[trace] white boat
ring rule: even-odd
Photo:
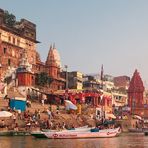
[[[91,131],[83,132],[78,131],[74,132],[63,131],[55,132],[44,132],[45,136],[50,139],[68,139],[83,138],[105,138],[114,137],[119,135],[120,128],[114,128],[116,129],[112,129],[101,131],[101,130],[98,132],[89,132]]]
[[[32,130],[31,135],[37,138],[47,138],[44,133],[50,133],[61,132],[58,130],[52,130],[48,129],[44,129],[41,131],[33,131]],[[91,128],[88,128],[88,126],[82,126],[84,127],[79,127],[74,129],[68,130],[64,129],[66,130],[62,130],[62,132],[86,132],[90,131]]]

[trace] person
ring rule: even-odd
[[[2,128],[6,127],[5,126],[5,122],[6,121],[2,120]]]
[[[52,114],[51,116],[51,112],[48,108],[47,111],[47,113],[50,120],[51,118]]]
[[[43,107],[44,105],[44,99],[42,97],[41,101]]]
[[[26,103],[27,105],[27,107],[31,107],[31,103],[28,99]]]
[[[57,105],[57,108],[56,113],[59,114],[59,105]]]
[[[16,121],[16,115],[14,113],[12,117],[15,124]]]
[[[62,127],[64,130],[66,125],[65,122],[62,123]]]

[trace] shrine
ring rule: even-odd
[[[135,71],[129,85],[128,92],[128,104],[131,109],[131,114],[137,114],[141,116],[143,116],[144,112],[144,100],[143,96],[144,90],[145,89],[141,78],[139,73],[136,69]]]
[[[31,70],[32,66],[29,64],[25,48],[24,51],[22,55],[22,59],[21,60],[18,69],[17,67],[17,72],[18,86],[31,86],[35,84],[35,76],[33,72]]]

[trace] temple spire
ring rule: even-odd
[[[49,49],[52,49],[52,44],[51,44]]]
[[[134,114],[140,115],[141,113],[142,108],[143,110],[143,105],[144,101],[143,97],[144,89],[145,89],[141,78],[139,73],[137,69],[136,69],[133,75],[129,85],[128,92],[128,104],[131,109],[131,113]]]

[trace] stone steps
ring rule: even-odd
[[[34,112],[34,111],[39,109],[41,112],[47,109],[49,109],[50,104],[49,106],[49,104],[45,104],[44,106],[40,103],[33,103],[35,102],[31,103],[31,107],[27,108],[27,110],[31,111],[29,112]],[[56,111],[57,108],[56,105],[52,105],[52,111]]]
[[[44,110],[49,108],[49,105],[45,104],[43,107],[42,104],[36,103],[31,103],[31,107],[27,108],[27,110],[31,111],[29,112],[34,112],[34,111],[39,109],[41,112],[44,111]]]

